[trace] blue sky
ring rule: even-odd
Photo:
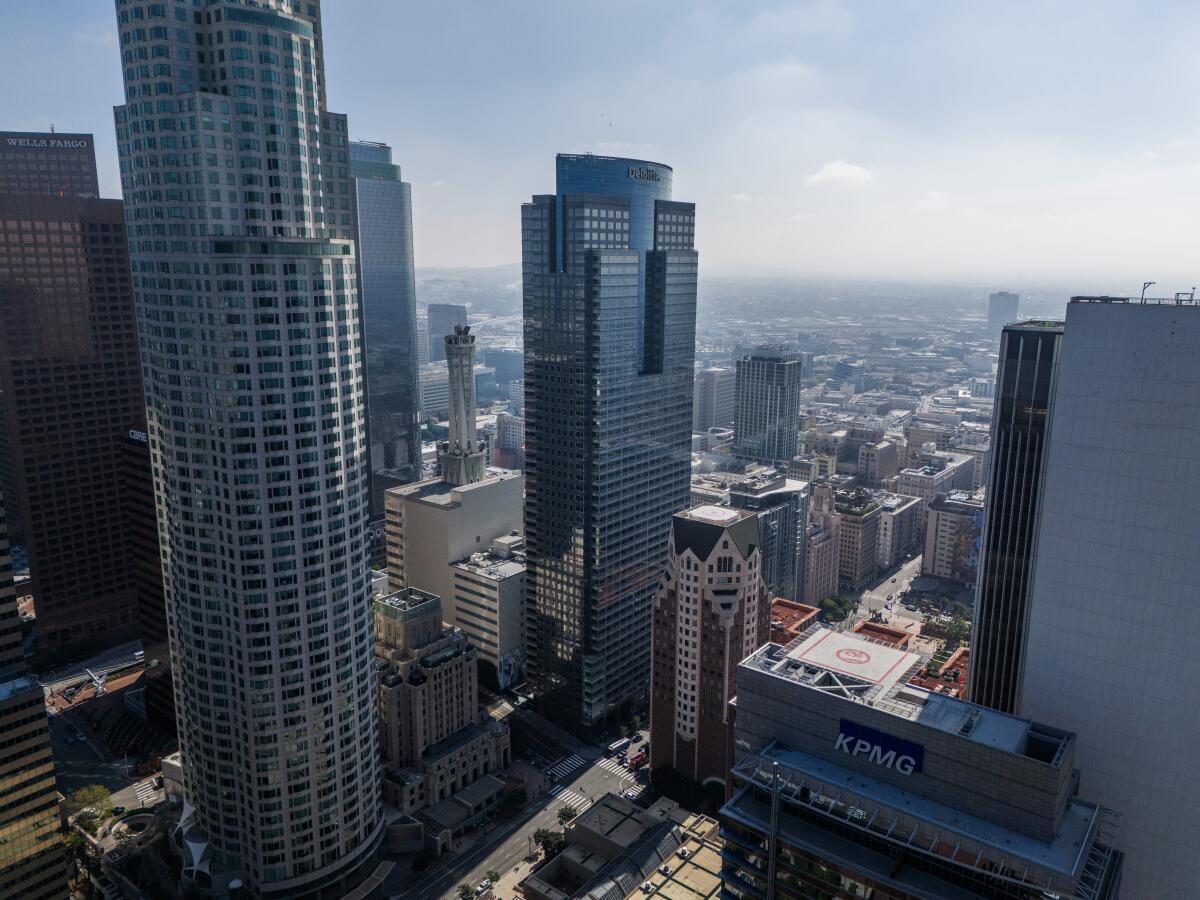
[[[1196,47],[1200,45],[1200,7],[1192,3],[882,1],[878,2],[657,2],[324,0],[330,108],[348,113],[354,137],[389,142],[413,187],[417,261],[420,266],[494,265],[518,260],[518,204],[530,194],[553,190],[553,153],[586,150],[652,158],[674,165],[676,197],[698,203],[698,243],[703,266],[759,266],[826,274],[991,280],[1112,280],[1112,291],[1133,289],[1149,278],[1170,289],[1190,287],[1200,163]],[[0,128],[92,131],[97,135],[104,193],[119,195],[110,108],[121,96],[113,4],[104,0],[9,0],[1,14],[0,49],[6,90],[0,97]]]

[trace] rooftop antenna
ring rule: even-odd
[[[1153,281],[1148,281],[1143,283],[1141,295],[1141,302],[1144,303],[1145,301],[1146,290],[1153,285],[1157,283]]]

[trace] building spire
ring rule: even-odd
[[[474,375],[475,336],[470,333],[470,326],[455,325],[453,334],[444,337],[449,380],[449,439],[439,447],[439,461],[443,482],[455,485],[472,484],[484,478],[483,453],[476,434],[476,399]]]

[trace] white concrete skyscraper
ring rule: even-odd
[[[382,832],[378,731],[372,667],[372,624],[365,537],[368,493],[362,352],[345,117],[327,111],[318,0],[181,0],[152,4],[116,0],[126,99],[115,115],[142,355],[185,783],[181,830],[185,845],[184,880],[223,896],[240,885],[255,897],[305,897],[323,888],[333,893],[374,850]]]

